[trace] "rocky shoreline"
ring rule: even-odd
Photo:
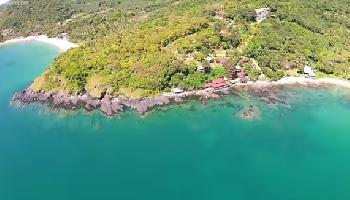
[[[204,100],[211,99],[219,99],[224,95],[232,94],[237,92],[237,87],[231,87],[223,88],[218,90],[210,89],[191,91],[178,94],[167,93],[160,96],[154,97],[140,98],[114,97],[107,96],[107,95],[100,99],[91,97],[87,94],[75,95],[77,94],[69,95],[52,92],[35,92],[31,86],[25,90],[14,95],[12,99],[12,105],[21,106],[37,102],[49,105],[50,107],[67,109],[69,110],[84,109],[88,111],[99,110],[107,116],[111,116],[119,114],[128,109],[134,110],[142,115],[157,107],[173,104],[180,104],[192,99]],[[256,95],[260,96],[263,101],[273,104],[283,102],[272,93],[268,91],[266,87],[253,87],[250,85],[246,85],[247,89]],[[240,87],[242,90],[244,87]]]
[[[82,108],[88,111],[99,110],[107,116],[112,116],[123,112],[128,109],[132,109],[143,115],[152,109],[156,107],[177,103],[182,103],[187,100],[198,97],[203,98],[220,98],[220,96],[211,92],[189,92],[179,95],[169,94],[155,97],[139,98],[129,98],[121,96],[117,97],[105,96],[102,98],[95,98],[86,94],[76,95],[78,94],[69,95],[52,92],[35,92],[31,86],[25,90],[14,95],[12,99],[12,105],[21,106],[37,102],[46,104],[54,108],[61,108],[71,110],[80,109]]]
[[[154,108],[167,105],[183,103],[191,99],[197,99],[201,100],[212,99],[219,99],[222,97],[220,96],[238,93],[244,90],[257,97],[262,101],[268,104],[289,104],[275,93],[282,87],[280,86],[289,85],[309,86],[323,87],[330,84],[330,83],[323,81],[314,81],[298,79],[298,82],[289,80],[288,81],[266,82],[259,82],[244,84],[238,84],[217,90],[212,89],[208,89],[184,92],[179,94],[167,93],[157,97],[137,98],[128,98],[123,96],[113,97],[107,95],[102,98],[94,98],[86,94],[77,95],[77,94],[68,95],[60,93],[50,92],[35,92],[30,85],[26,90],[17,93],[13,96],[12,103],[14,105],[21,106],[37,102],[46,104],[54,108],[62,108],[70,110],[80,109],[84,109],[88,111],[99,110],[107,116],[112,116],[123,112],[128,109],[132,109],[143,115],[145,114]]]
[[[49,92],[35,92],[31,86],[25,90],[14,95],[12,100],[12,104],[20,106],[37,102],[46,104],[54,108],[62,108],[71,110],[80,109],[82,108],[88,111],[92,111],[98,109],[103,113],[108,116],[110,116],[118,114],[129,108],[133,109],[140,113],[140,114],[144,114],[152,108],[156,106],[160,106],[169,104],[169,103],[174,100],[163,96],[151,98],[138,99],[134,99],[123,97],[119,97],[115,98],[106,96],[100,99],[94,98],[86,94],[78,95],[75,94],[71,95],[66,95],[61,93]]]

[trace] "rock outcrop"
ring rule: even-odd
[[[249,105],[249,106],[243,109],[239,114],[239,116],[243,119],[250,120],[254,120],[259,118],[261,114],[261,113],[258,107],[253,105]]]
[[[247,92],[259,98],[264,102],[268,104],[283,104],[288,105],[284,98],[276,93],[280,88],[281,86],[272,83],[261,83],[257,84],[235,85],[226,88],[218,89],[209,89],[188,91],[178,94],[171,93],[156,97],[138,98],[130,98],[122,96],[117,97],[113,97],[106,95],[101,98],[95,98],[87,94],[67,94],[51,92],[37,92],[33,90],[31,86],[21,92],[15,94],[12,101],[14,105],[18,105],[29,104],[35,102],[40,102],[56,108],[75,109],[83,108],[88,111],[99,109],[103,113],[109,116],[121,113],[127,109],[132,109],[141,114],[145,114],[153,108],[166,105],[173,103],[182,103],[192,99],[199,99],[203,100],[212,99],[221,99],[222,96],[230,94],[238,94],[243,91],[243,93]],[[256,114],[260,113],[258,109],[250,106],[249,108],[242,111],[240,116],[247,119],[255,118]]]
[[[87,94],[78,95],[76,94],[67,95],[62,93],[44,92],[35,92],[32,87],[28,87],[25,91],[21,92],[15,94],[12,101],[15,105],[28,104],[35,102],[45,103],[53,107],[57,108],[74,109],[79,108],[83,108],[90,111],[97,109],[108,116],[111,116],[123,112],[127,108],[133,109],[140,113],[140,114],[144,114],[149,111],[153,108],[157,106],[161,106],[169,104],[174,101],[179,102],[183,102],[182,97],[178,97],[166,96],[153,97],[136,99],[136,98],[117,97],[115,98],[109,96],[105,96],[101,99],[94,98]]]

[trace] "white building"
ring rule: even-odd
[[[174,94],[179,94],[185,92],[180,88],[173,88],[172,91]]]
[[[304,67],[304,74],[306,78],[316,78],[316,73],[314,69],[312,69],[312,67],[306,64]]]

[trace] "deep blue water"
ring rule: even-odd
[[[141,117],[131,111],[116,117],[108,118],[98,112],[88,113],[84,111],[74,112],[59,110],[54,111],[42,105],[34,105],[23,108],[13,107],[9,102],[14,92],[24,89],[34,78],[42,73],[45,68],[58,54],[57,49],[38,43],[25,43],[0,48],[0,200],[86,200],[104,199],[197,200],[244,200],[300,200],[321,199],[350,200],[350,92],[341,88],[286,88],[278,94],[284,96],[289,105],[268,105],[252,95],[229,96],[220,101],[210,101],[206,103],[194,102],[183,105],[165,107],[151,113],[145,117]],[[252,121],[243,120],[238,116],[239,111],[247,105],[256,105],[261,111],[261,117]]]

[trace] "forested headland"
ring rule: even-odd
[[[0,30],[12,29],[14,35],[28,35],[34,32],[39,32],[53,36],[66,31],[72,41],[78,42],[80,46],[63,54],[52,63],[43,74],[34,81],[33,88],[39,91],[51,91],[67,93],[87,93],[96,98],[106,94],[113,96],[123,95],[136,97],[156,95],[176,87],[188,90],[203,88],[205,84],[219,77],[228,77],[235,66],[240,65],[250,80],[277,80],[287,75],[297,75],[307,63],[315,68],[319,76],[332,76],[350,80],[350,2],[346,0],[325,1],[293,0],[280,1],[276,0],[179,0],[153,1],[143,0],[127,1],[121,0],[89,1],[77,0],[51,1],[38,0],[29,2],[28,6],[10,5],[0,10]],[[261,23],[256,22],[257,8],[269,8],[269,13]],[[205,73],[197,69],[201,67],[210,67],[209,71]],[[208,58],[214,58],[212,63]]]

